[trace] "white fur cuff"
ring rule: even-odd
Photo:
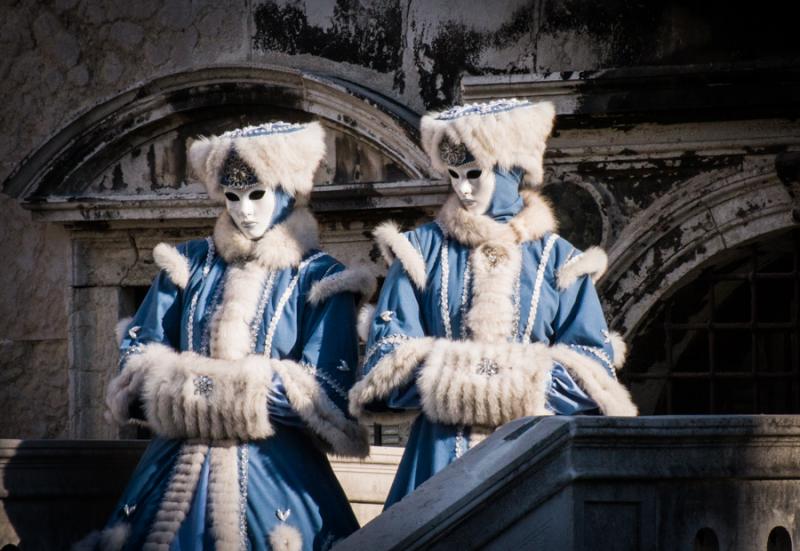
[[[267,414],[267,401],[272,375],[269,358],[254,356],[234,361],[212,359],[189,352],[179,353],[161,344],[153,343],[145,346],[144,352],[130,356],[122,372],[110,386],[120,392],[124,387],[128,397],[140,389],[149,426],[155,433],[168,438],[195,438],[215,440],[239,439],[243,441],[266,438],[273,433]]]
[[[608,263],[607,255],[600,247],[590,247],[585,251],[569,260],[561,266],[557,273],[557,280],[559,289],[563,291],[570,287],[580,277],[584,275],[590,275],[593,282],[595,282],[605,273]]]
[[[326,394],[315,377],[314,372],[293,361],[283,360],[273,360],[272,366],[280,376],[288,398],[293,408],[314,433],[328,445],[334,454],[343,456],[366,457],[369,452],[368,435],[365,427],[359,425],[357,421],[348,419]]]
[[[441,340],[436,341],[417,380],[425,415],[433,421],[453,425],[476,425],[495,427],[520,417],[550,414],[545,408],[547,387],[552,363],[547,346],[540,344],[498,343],[500,344]]]
[[[376,280],[367,267],[356,267],[347,269],[322,279],[313,284],[307,298],[308,302],[313,305],[318,305],[334,295],[345,292],[349,292],[360,295],[360,301],[363,303],[370,299],[376,290]]]
[[[425,262],[422,256],[401,232],[396,224],[390,220],[377,226],[373,232],[376,242],[387,265],[391,265],[396,258],[400,261],[407,274],[416,287],[421,291],[425,288],[427,277]]]

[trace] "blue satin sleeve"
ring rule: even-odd
[[[178,350],[180,339],[180,326],[182,313],[181,296],[180,290],[171,280],[163,269],[155,278],[143,301],[132,320],[125,329],[120,345],[120,367],[124,367],[124,361],[131,354],[136,352],[138,346],[154,342],[162,343]]]
[[[318,383],[337,408],[349,416],[347,405],[347,394],[355,381],[358,356],[356,326],[356,296],[351,293],[339,293],[327,299],[321,304],[315,306],[305,305],[300,326],[300,336],[301,342],[300,363],[313,371]],[[286,395],[280,376],[274,374],[268,409],[271,418],[284,425],[297,426],[304,426],[303,422],[293,409]]]
[[[608,330],[601,304],[592,280],[588,275],[584,275],[561,293],[559,305],[554,324],[553,344],[563,344],[599,363],[608,371],[610,377],[615,377],[613,363],[613,352],[608,334]],[[599,414],[598,406],[578,385],[563,366],[556,364],[552,372],[552,381],[548,396],[548,407],[558,414],[570,415],[579,414]]]
[[[425,336],[418,292],[409,278],[400,262],[395,260],[389,269],[376,306],[375,315],[371,325],[363,371],[365,375],[370,372],[381,359],[395,350],[398,346],[411,339]],[[405,386],[394,390],[386,400],[366,405],[367,409],[372,412],[421,409],[419,394],[415,383],[411,382]]]

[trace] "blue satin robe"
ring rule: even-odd
[[[280,521],[276,512],[290,510],[287,523],[299,529],[303,538],[303,549],[326,549],[358,528],[358,523],[324,453],[286,399],[279,376],[275,375],[270,401],[264,404],[276,433],[268,439],[239,444],[239,462],[246,461],[246,529],[249,548],[255,550],[269,549],[268,534]],[[299,279],[284,308],[275,332],[270,357],[278,359],[288,359],[316,366],[318,382],[337,407],[347,413],[346,392],[353,383],[357,364],[357,338],[355,333],[356,297],[351,293],[337,294],[317,306],[308,305],[306,298],[312,283],[345,269],[328,254],[310,251],[299,268],[279,270],[256,335],[255,352],[263,355],[268,324],[281,297],[294,277]],[[126,355],[138,344],[160,342],[180,351],[192,350],[208,356],[210,321],[221,299],[227,265],[221,256],[210,252],[210,238],[178,245],[178,250],[189,259],[191,276],[185,290],[178,289],[163,270],[157,277],[133,320],[121,345],[122,369]],[[141,459],[108,524],[124,521],[131,523],[132,531],[124,549],[139,549],[145,540],[170,479],[171,471],[183,441],[154,437]],[[191,508],[171,546],[173,550],[215,549],[205,508],[208,488],[208,462],[206,458]],[[136,507],[129,516],[125,511],[125,505]]]
[[[440,299],[442,284],[442,248],[446,246],[448,267],[447,289],[450,339],[470,338],[465,332],[465,314],[469,311],[471,286],[464,287],[464,279],[471,248],[452,239],[447,239],[436,221],[404,234],[424,259],[428,276],[424,291],[419,291],[410,280],[399,261],[391,265],[380,295],[371,329],[363,371],[368,374],[381,359],[403,343],[394,338],[431,336],[448,337]],[[547,234],[540,239],[521,244],[522,266],[516,298],[520,313],[515,340],[522,343],[530,314],[536,276],[548,240],[554,240],[545,262],[543,283],[529,342],[567,343],[577,351],[604,365],[611,377],[615,377],[612,351],[606,323],[595,288],[589,276],[582,276],[566,290],[560,291],[556,284],[556,272],[567,260],[580,253],[569,242],[554,234]],[[469,446],[470,428],[445,425],[428,420],[424,415],[419,415],[413,424],[404,454],[385,506],[389,507],[459,457]],[[555,364],[547,397],[547,406],[555,415],[599,414],[597,406],[575,382],[561,365]],[[368,405],[367,409],[374,412],[421,410],[420,398],[415,384],[395,390],[388,399]],[[386,310],[393,313],[387,323],[379,314]],[[492,217],[499,221],[507,221],[511,216],[498,214]]]

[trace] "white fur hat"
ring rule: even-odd
[[[204,183],[211,198],[223,201],[223,167],[231,154],[235,155],[251,169],[258,181],[272,188],[279,187],[292,196],[308,197],[312,189],[314,172],[325,154],[324,130],[318,122],[299,123],[272,122],[226,132],[218,136],[200,137],[191,144],[188,151],[188,160],[194,175]]]
[[[531,185],[540,185],[543,180],[543,157],[547,138],[552,130],[555,113],[554,105],[549,102],[532,103],[526,100],[505,99],[488,102],[456,106],[442,112],[431,112],[421,119],[421,132],[422,144],[435,169],[444,173],[447,169],[447,163],[441,158],[440,145],[444,139],[453,144],[464,144],[483,170],[492,170],[495,164],[506,171],[519,166],[525,173],[524,181]]]

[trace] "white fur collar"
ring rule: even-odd
[[[318,247],[318,226],[314,217],[306,207],[296,207],[285,221],[269,230],[259,240],[251,240],[245,237],[235,225],[228,213],[224,212],[217,220],[214,231],[214,243],[220,254],[228,263],[253,260],[266,270],[279,270],[299,265],[308,250]]]
[[[485,215],[476,215],[464,209],[458,199],[454,194],[449,197],[437,217],[440,224],[450,236],[463,244],[473,247],[489,242],[518,243],[540,239],[545,233],[556,231],[557,223],[549,203],[537,192],[530,190],[520,190],[525,205],[522,210],[507,223],[500,223]]]

